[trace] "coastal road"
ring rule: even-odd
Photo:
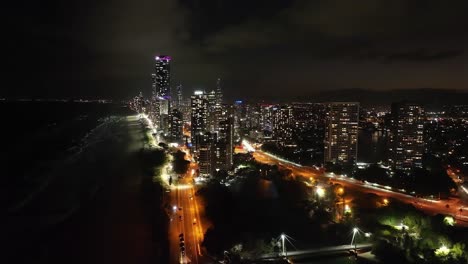
[[[464,226],[468,226],[468,205],[462,203],[461,199],[452,198],[448,200],[430,200],[416,197],[376,186],[339,175],[329,174],[318,168],[302,166],[284,160],[257,149],[253,152],[253,156],[257,162],[273,165],[277,165],[291,171],[293,175],[300,175],[306,177],[311,177],[340,184],[350,189],[364,193],[372,193],[382,197],[389,197],[414,206],[418,209],[426,213],[433,215],[437,214],[452,215],[457,221],[457,225]]]
[[[195,195],[196,189],[193,183],[192,170],[196,170],[196,164],[191,163],[188,171],[182,178],[177,180],[170,188],[169,202],[170,206],[168,212],[170,219],[169,229],[170,257],[170,263],[186,263],[190,260],[190,263],[207,263],[207,259],[204,255],[202,249],[201,244],[203,240],[204,228],[202,220],[200,216],[202,208],[201,201]],[[180,238],[180,234],[183,234],[183,245]],[[185,249],[185,255],[181,249],[182,244]],[[174,175],[171,177],[178,177]]]

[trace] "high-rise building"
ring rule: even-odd
[[[170,85],[170,65],[171,57],[164,55],[160,55],[155,57],[155,74],[153,74],[153,87],[156,92],[156,96],[166,99],[169,99],[171,94]]]
[[[214,119],[214,123],[213,130],[215,131],[219,131],[220,127],[220,122],[225,119],[223,119],[223,113],[224,109],[223,104],[223,96],[221,84],[221,80],[222,79],[218,78],[216,86],[215,97],[214,112],[213,110]]]
[[[183,136],[183,119],[182,114],[179,110],[174,108],[171,112],[170,119],[170,133],[171,139],[177,141],[181,141]]]
[[[261,118],[260,105],[258,104],[248,104],[246,108],[246,127],[251,130],[256,129],[260,129],[260,122]]]
[[[229,169],[232,167],[233,163],[234,136],[234,123],[233,119],[232,114],[228,113],[231,111],[226,110],[226,117],[220,123],[220,127],[218,135],[218,141],[220,142],[217,155],[218,160],[217,164],[217,168],[224,169]]]
[[[234,125],[234,137],[237,139],[241,137],[241,133],[242,131],[245,127],[245,113],[246,113],[245,109],[245,105],[244,101],[240,100],[236,100],[234,103],[233,109]]]
[[[197,159],[200,171],[200,175],[207,176],[213,173],[213,164],[214,156],[213,158],[214,150],[213,152],[214,146],[215,141],[216,143],[216,135],[208,132],[204,133],[196,134],[194,138],[197,147],[196,158]]]
[[[217,99],[216,97],[216,93],[214,90],[210,92],[206,94],[206,95],[208,102],[208,125],[207,130],[211,132],[214,132],[218,130],[219,122],[216,111],[217,110],[216,103]]]
[[[176,89],[176,97],[174,103],[175,104],[174,107],[179,109],[181,108],[184,101],[183,100],[183,90],[182,85],[179,84]]]
[[[275,106],[273,105],[267,104],[264,104],[260,105],[260,128],[264,131],[272,132],[273,128],[273,115]]]
[[[198,148],[196,137],[197,135],[205,133],[208,131],[208,99],[206,94],[202,91],[195,91],[191,98],[191,138],[192,144],[196,152]]]
[[[223,98],[222,87],[222,83],[220,78],[217,79],[216,88],[216,105],[222,105],[223,103]]]
[[[159,114],[155,113],[159,120],[155,120],[158,125],[159,129],[165,132],[168,132],[170,125],[170,119],[169,117],[171,105],[170,101],[171,97],[170,82],[170,65],[171,57],[164,55],[160,55],[155,57],[155,73],[152,74],[152,85],[153,101],[159,105],[158,107],[154,107],[159,109]]]
[[[389,150],[390,154],[389,162],[393,168],[401,170],[408,170],[417,167],[422,167],[422,158],[424,150],[424,143],[423,139],[424,127],[424,110],[422,106],[418,104],[405,102],[392,103],[391,122],[390,146]]]
[[[357,159],[357,150],[359,111],[359,103],[355,102],[333,102],[328,104],[326,123],[325,138],[324,146],[325,162],[340,163],[354,163]]]
[[[288,144],[291,142],[292,138],[293,110],[291,106],[285,105],[281,105],[273,108],[273,135],[279,144]]]

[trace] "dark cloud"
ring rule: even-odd
[[[71,0],[67,1],[31,1],[7,3],[2,23],[7,36],[4,62],[11,68],[8,80],[13,84],[8,86],[6,95],[96,96],[127,97],[150,88],[150,74],[153,69],[153,57],[157,54],[170,54],[173,58],[173,83],[183,83],[189,91],[192,87],[213,87],[218,76],[223,76],[229,97],[263,96],[267,93],[282,96],[295,96],[325,89],[356,87],[375,89],[433,87],[468,89],[467,77],[462,73],[468,62],[468,58],[464,50],[468,41],[468,17],[468,2],[463,0],[442,1],[434,0],[362,0],[358,1],[340,0],[315,1],[299,0],[240,0],[234,1],[212,0],[164,0],[158,1],[144,0],[136,1],[114,0]]]
[[[402,53],[391,54],[385,58],[388,62],[401,61],[401,60],[406,61],[435,61],[444,60],[460,56],[463,54],[463,50],[452,50],[446,51],[430,52],[422,50],[416,50],[418,51],[413,51]]]

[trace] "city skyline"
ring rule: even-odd
[[[119,263],[237,264],[256,263],[285,264],[325,263],[440,264],[468,263],[468,0],[257,0],[101,0],[37,1],[26,0],[5,2],[3,18],[5,76],[0,94],[0,106],[5,124],[2,134],[0,201],[4,209],[0,229],[7,263]]]

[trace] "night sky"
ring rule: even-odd
[[[4,74],[8,85],[2,85],[0,96],[59,97],[91,97],[128,98],[142,91],[146,92],[150,90],[154,56],[160,54],[172,55],[172,86],[182,83],[188,95],[194,88],[213,89],[218,76],[223,77],[228,97],[260,98],[264,96],[290,97],[307,96],[318,92],[336,89],[359,88],[378,90],[397,89],[434,88],[468,90],[468,0],[364,0],[360,1],[340,0],[317,1],[243,0],[228,1],[216,0],[195,1],[181,0],[139,1],[105,0],[29,1],[3,2],[2,11]]]

